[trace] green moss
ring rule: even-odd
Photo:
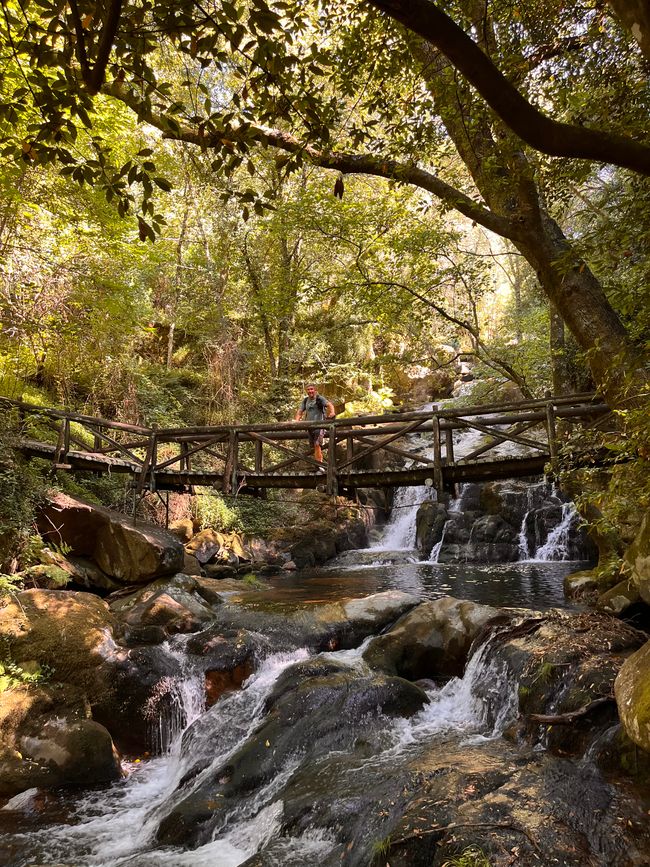
[[[442,867],[491,867],[491,862],[485,853],[479,848],[475,846],[469,846],[459,855],[447,860],[443,863]]]
[[[372,853],[373,861],[376,863],[381,863],[388,857],[392,843],[391,835],[388,835],[382,839],[377,841],[373,844]]]
[[[532,683],[539,681],[543,684],[549,683],[556,670],[556,665],[549,662],[543,662],[540,666],[535,677],[533,679]]]
[[[255,574],[250,573],[243,576],[242,581],[248,588],[255,589],[266,589],[267,585],[263,582],[259,580]]]
[[[524,685],[520,685],[518,691],[519,698],[520,702],[524,702],[531,696],[532,692],[531,688]]]

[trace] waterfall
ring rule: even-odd
[[[223,839],[191,851],[149,851],[161,817],[175,801],[177,788],[189,766],[188,751],[195,755],[198,749],[208,750],[213,763],[223,762],[254,730],[263,716],[265,700],[282,671],[310,655],[304,648],[290,653],[281,653],[268,656],[240,690],[225,695],[210,709],[191,721],[197,705],[192,677],[188,677],[187,688],[181,686],[183,674],[175,685],[167,684],[175,698],[168,706],[177,709],[170,716],[161,733],[161,743],[165,745],[165,753],[145,763],[132,765],[127,779],[114,784],[106,790],[91,791],[82,796],[76,807],[77,824],[65,824],[30,833],[30,849],[47,851],[47,863],[82,863],[88,867],[152,867],[163,864],[172,867],[236,867],[253,854],[254,828],[258,824],[260,835],[269,824],[269,814],[247,817],[245,834],[236,835],[236,825],[232,830],[232,839]],[[183,650],[165,644],[167,651],[178,658]],[[178,732],[177,718],[184,718],[190,727]],[[167,739],[176,731],[171,744]],[[252,841],[244,846],[243,838]]]
[[[575,520],[579,517],[575,505],[571,502],[562,504],[562,515],[560,523],[549,533],[545,544],[538,549],[535,554],[535,559],[542,561],[557,561],[570,559],[568,547],[569,541],[569,535]]]
[[[380,540],[372,546],[372,550],[383,551],[414,550],[416,542],[416,523],[415,518],[419,504],[431,498],[431,489],[424,486],[398,488],[395,494],[391,518],[385,528]]]
[[[188,658],[184,651],[185,647],[185,639],[178,637],[175,644],[168,641],[161,645],[161,651],[177,661],[180,671],[179,675],[162,678],[156,686],[156,690],[147,703],[144,714],[149,721],[148,738],[152,754],[159,755],[169,753],[180,744],[180,737],[185,729],[205,711],[205,675],[188,669]]]

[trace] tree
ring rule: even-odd
[[[256,0],[248,6],[226,3],[209,7],[191,4],[123,8],[117,29],[114,25],[115,4],[93,10],[80,7],[68,14],[53,6],[51,19],[39,13],[27,25],[5,4],[5,51],[20,59],[34,55],[37,67],[23,60],[22,75],[27,84],[13,90],[3,116],[16,116],[30,136],[21,141],[21,158],[34,161],[63,160],[74,178],[101,183],[126,211],[135,201],[128,184],[141,184],[144,218],[151,217],[155,167],[146,154],[116,170],[103,158],[100,144],[93,138],[97,159],[78,160],[69,146],[79,123],[89,126],[93,92],[103,76],[102,93],[122,101],[167,136],[215,151],[214,170],[232,172],[249,159],[255,144],[270,145],[292,155],[287,171],[306,161],[342,172],[372,174],[427,189],[443,203],[511,241],[533,267],[542,287],[588,356],[594,378],[613,403],[620,399],[625,373],[635,362],[635,349],[601,286],[545,205],[545,191],[539,187],[540,165],[431,42],[378,19],[356,3],[340,4],[319,17],[317,7],[299,2],[271,6]],[[587,2],[578,9],[579,26],[571,26],[570,13],[559,2],[547,16],[536,5],[525,20],[514,21],[517,10],[496,2],[490,15],[464,2],[452,8],[464,31],[472,32],[481,51],[519,80],[518,91],[536,91],[551,99],[564,111],[568,93],[549,85],[548,58],[531,67],[531,58],[544,54],[544,38],[556,23],[568,31],[567,44],[553,47],[550,61],[562,75],[575,70],[570,37],[593,26],[594,11]],[[596,62],[614,71],[614,48],[623,45],[636,82],[640,67],[621,31],[608,18],[597,40],[582,44],[581,66],[590,74]],[[440,122],[467,170],[451,169],[452,184],[425,166],[448,153]],[[165,62],[188,66],[184,92],[171,80],[160,80],[163,67],[159,47],[161,41],[172,49]],[[621,114],[619,97],[619,127],[629,125],[633,110],[648,97],[638,87]],[[235,193],[261,213],[265,205],[264,196],[245,190]],[[377,73],[378,57],[389,41],[388,80]],[[146,219],[140,219],[141,237],[153,232]],[[104,47],[112,33],[113,47],[108,66]],[[396,1],[389,13],[408,7]],[[405,97],[405,89],[412,86],[415,97]]]

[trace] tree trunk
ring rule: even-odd
[[[441,56],[427,43],[411,40],[411,50],[424,69],[424,77],[448,133],[480,192],[492,212],[508,219],[516,235],[512,241],[535,271],[541,287],[585,353],[596,384],[610,405],[617,405],[623,398],[628,371],[635,352],[624,327],[609,302],[600,283],[576,253],[558,225],[543,208],[534,178],[533,169],[515,137],[489,115],[484,103],[478,101],[468,86],[457,78]],[[489,24],[484,22],[483,27],[490,42]]]

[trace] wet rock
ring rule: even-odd
[[[593,766],[575,764],[548,754],[520,755],[504,748],[502,743],[479,752],[475,748],[451,749],[447,758],[432,749],[430,759],[423,758],[418,762],[422,775],[419,791],[412,796],[398,822],[389,827],[386,860],[393,867],[424,864],[440,867],[465,851],[468,863],[513,864],[522,867],[544,864],[561,864],[565,867],[581,867],[590,863],[612,867],[642,867],[648,844],[647,826],[638,803],[631,802],[626,794],[605,781]],[[469,860],[472,851],[476,860]]]
[[[494,665],[492,680],[478,683],[477,690],[491,715],[497,714],[497,705],[504,700],[494,689],[496,683],[518,683],[518,693],[516,698],[521,716],[519,734],[563,754],[582,754],[602,730],[616,721],[616,710],[613,700],[601,702],[602,698],[612,696],[614,681],[625,659],[640,647],[645,638],[644,634],[622,622],[601,614],[589,613],[575,615],[553,612],[497,628],[486,650],[486,660]],[[579,712],[569,725],[550,725],[535,720],[531,715],[559,716]]]
[[[104,725],[110,732],[120,751],[137,755],[144,750],[154,750],[158,747],[156,737],[163,721],[172,717],[177,709],[175,685],[182,673],[179,661],[157,645],[140,645],[130,648],[119,648],[102,669],[105,687],[102,693],[94,698],[91,707],[93,718]]]
[[[425,502],[419,506],[416,515],[416,546],[422,559],[427,559],[435,545],[441,541],[445,524],[448,516],[446,507],[442,503],[432,502]]]
[[[615,695],[621,721],[627,734],[631,740],[644,750],[650,753],[650,642],[646,642],[638,651],[630,656],[623,664],[615,682]]]
[[[588,570],[582,570],[565,576],[563,584],[564,591],[566,598],[577,598],[594,595],[601,589],[599,581],[592,571]]]
[[[252,635],[262,657],[270,652],[290,651],[298,646],[317,651],[344,649],[358,646],[367,636],[378,632],[416,605],[419,600],[410,594],[399,591],[389,591],[350,601],[317,604],[277,603],[267,597],[267,590],[249,590],[238,581],[239,592],[214,610],[214,630],[244,630]]]
[[[159,576],[171,574],[180,570],[183,564],[183,548],[179,541],[167,532],[157,527],[143,523],[134,526],[132,520],[127,516],[61,493],[53,493],[43,507],[38,520],[38,527],[44,539],[69,545],[73,556],[87,557],[94,561],[105,574],[123,584],[147,582]]]
[[[365,661],[373,668],[410,679],[458,676],[462,674],[471,644],[485,625],[500,614],[497,609],[450,597],[431,602],[422,603],[405,615],[386,633],[372,640],[363,654]]]
[[[210,707],[215,704],[222,695],[232,690],[239,688],[253,672],[252,662],[248,661],[224,671],[212,669],[205,671],[206,687],[206,706]]]
[[[206,681],[206,699],[208,707],[214,704],[225,691],[237,688],[249,677],[253,670],[255,658],[255,642],[245,630],[227,629],[217,625],[213,625],[194,635],[187,641],[186,650],[191,657],[200,659],[200,663],[193,666],[204,670]]]
[[[162,821],[158,831],[158,839],[165,843],[200,843],[209,839],[219,827],[224,817],[242,799],[273,778],[292,761],[303,763],[334,751],[350,751],[360,735],[371,739],[373,727],[382,727],[385,716],[412,716],[426,704],[427,696],[414,685],[400,679],[380,676],[362,677],[348,670],[302,680],[276,696],[263,723],[228,760],[226,765],[211,770],[208,780],[203,774],[197,786],[188,781],[186,795]]]
[[[213,618],[212,606],[221,602],[217,595],[204,590],[197,579],[181,573],[171,578],[159,579],[128,597],[122,596],[111,603],[112,610],[120,615],[122,621],[129,630],[139,630],[145,627],[161,627],[165,637],[178,633],[196,632]],[[205,591],[211,596],[209,601],[204,598]],[[133,644],[133,633],[129,641]]]

